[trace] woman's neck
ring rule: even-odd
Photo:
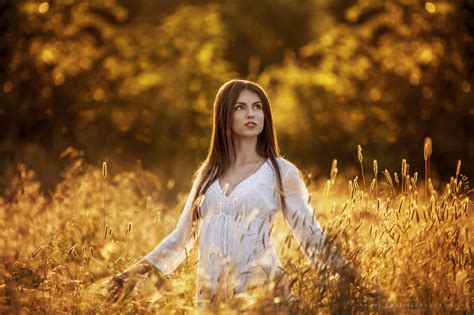
[[[232,140],[233,144],[236,154],[235,160],[232,160],[231,164],[241,165],[250,162],[255,162],[261,159],[261,156],[257,152],[257,141],[258,141],[257,137],[245,137],[233,136]]]

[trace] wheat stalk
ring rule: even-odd
[[[105,244],[105,239],[107,238],[107,234],[108,230],[106,223],[106,209],[105,192],[105,188],[104,188],[106,180],[107,180],[107,163],[104,161],[102,164],[102,177],[104,181],[103,180],[102,187],[102,198],[103,220],[103,224],[104,236],[103,241]]]
[[[377,181],[378,177],[378,165],[377,160],[373,160],[374,179],[375,181],[375,195],[378,196],[378,185]]]
[[[360,163],[362,175],[364,187],[364,192],[367,192],[365,178],[363,166],[363,161],[362,148],[359,144],[358,146],[358,159]]]
[[[432,143],[431,138],[427,137],[426,137],[424,141],[424,151],[425,171],[425,196],[429,195],[428,194],[428,180],[430,177],[430,159],[432,152]]]

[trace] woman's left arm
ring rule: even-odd
[[[289,163],[284,171],[282,178],[286,207],[286,213],[284,213],[285,220],[289,226],[301,249],[309,260],[314,261],[316,257],[328,264],[331,269],[344,277],[348,276],[353,270],[339,253],[337,247],[329,243],[327,238],[314,214],[313,209],[309,202],[309,193],[302,179],[298,170],[294,165]]]

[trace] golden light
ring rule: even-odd
[[[397,296],[396,292],[390,292],[388,296],[388,301],[391,302],[395,302],[397,300]]]
[[[423,63],[427,64],[428,63],[432,60],[433,56],[431,48],[425,47],[421,50],[419,57],[420,61]]]
[[[420,79],[418,75],[414,73],[412,73],[409,78],[409,82],[413,85],[415,86],[419,85]]]
[[[48,2],[45,2],[41,3],[38,7],[38,9],[39,13],[43,14],[47,12],[49,9],[49,4]]]
[[[91,68],[92,64],[91,60],[88,58],[86,57],[82,57],[84,58],[81,58],[79,62],[79,66],[83,69],[88,70]]]
[[[337,82],[337,76],[330,72],[326,72],[324,73],[315,73],[312,77],[312,81],[317,84],[324,86],[332,86],[336,84]]]
[[[321,42],[324,46],[328,46],[332,45],[334,41],[332,36],[327,34],[323,36],[322,35]]]
[[[124,22],[128,17],[128,12],[126,10],[122,9],[117,9],[116,13],[116,17],[120,22]]]
[[[174,188],[176,183],[174,179],[172,178],[170,179],[169,179],[166,185],[166,187],[169,191],[170,190]]]
[[[56,85],[58,85],[59,86],[64,84],[65,80],[65,78],[63,74],[60,74],[56,75],[54,80]]]
[[[6,93],[8,93],[12,91],[13,87],[13,85],[11,81],[6,81],[3,85],[3,91]]]
[[[381,96],[381,95],[380,91],[376,88],[374,88],[370,90],[369,95],[369,96],[372,101],[376,101],[380,100]]]
[[[93,96],[94,100],[98,101],[99,102],[104,100],[105,98],[105,93],[103,89],[99,88],[98,88],[94,91]]]
[[[44,62],[49,64],[53,62],[55,58],[53,50],[49,47],[47,47],[43,49],[41,54],[41,58],[43,61]]]
[[[350,22],[355,22],[359,18],[360,14],[359,10],[355,7],[351,7],[353,8],[348,9],[345,14],[346,19]]]
[[[465,93],[469,93],[471,90],[471,84],[467,81],[463,80],[465,81],[462,81],[461,87],[462,89]]]
[[[433,93],[431,88],[427,87],[424,87],[422,91],[424,98],[430,99],[431,98],[432,98]]]
[[[433,14],[436,12],[436,6],[431,2],[426,2],[425,6],[425,10],[430,13]]]

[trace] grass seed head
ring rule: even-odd
[[[456,171],[456,178],[459,176],[461,167],[461,160],[458,160]]]
[[[334,185],[336,177],[337,177],[338,170],[337,165],[337,159],[334,159],[332,163],[330,176],[331,178],[331,183]]]
[[[429,159],[431,157],[432,151],[432,141],[430,137],[426,137],[424,141],[424,157],[425,161]]]
[[[102,175],[103,179],[107,179],[107,162],[104,161],[102,164]]]

